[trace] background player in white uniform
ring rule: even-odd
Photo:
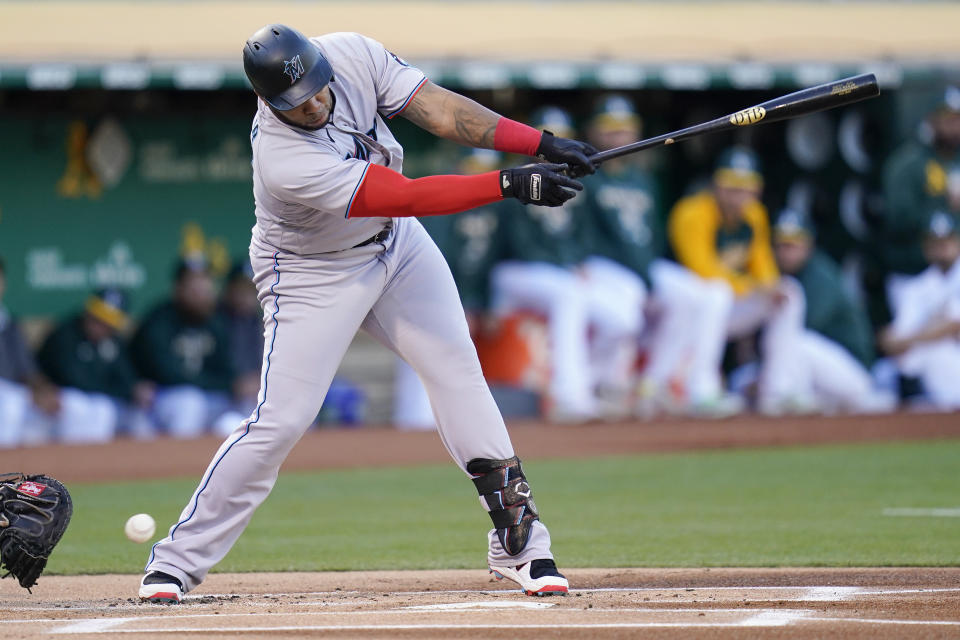
[[[874,337],[865,311],[848,291],[838,264],[815,245],[815,229],[808,216],[803,212],[787,209],[779,213],[773,229],[774,251],[780,273],[796,281],[802,289],[805,304],[804,327],[791,372],[793,388],[812,398],[823,411],[878,412],[893,411],[897,399],[890,393],[877,389],[866,366],[872,362]]]
[[[527,594],[566,593],[567,583],[552,561],[549,532],[542,524],[501,417],[484,380],[451,274],[440,252],[413,216],[449,214],[507,198],[559,206],[583,186],[558,172],[562,165],[535,165],[471,176],[431,176],[411,181],[401,175],[403,151],[384,122],[400,113],[426,130],[456,142],[572,163],[580,172],[591,172],[589,145],[555,137],[498,116],[473,101],[436,86],[377,42],[356,33],[336,33],[310,39],[283,25],[267,25],[249,39],[244,50],[244,69],[260,99],[251,134],[256,218],[250,252],[265,322],[265,349],[258,407],[223,443],[178,521],[152,551],[140,589],[140,598],[174,602],[203,581],[209,569],[228,552],[275,483],[281,463],[315,417],[339,363],[357,330],[362,327],[409,362],[425,383],[436,416],[441,439],[459,466],[471,476],[495,526],[489,533],[488,563],[497,576],[516,580]],[[429,503],[429,487],[424,487],[424,502]]]
[[[923,244],[924,255],[930,266],[919,274],[903,281],[896,315],[882,340],[885,350],[896,357],[900,369],[904,374],[920,378],[928,399],[938,408],[953,410],[960,409],[960,296],[960,222],[946,211],[940,210],[932,213]]]

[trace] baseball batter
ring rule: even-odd
[[[553,562],[548,531],[541,521],[503,421],[484,380],[451,274],[440,252],[413,216],[450,214],[511,197],[523,202],[556,206],[574,196],[583,186],[561,173],[565,163],[580,174],[592,172],[589,145],[542,132],[500,116],[470,100],[435,85],[380,44],[357,33],[336,33],[309,39],[289,27],[274,24],[260,29],[247,41],[243,54],[245,72],[260,100],[251,131],[256,222],[249,250],[264,316],[265,344],[258,406],[221,445],[180,518],[151,552],[138,595],[145,600],[179,602],[231,548],[275,483],[281,463],[315,417],[339,363],[358,328],[366,330],[407,361],[425,382],[442,440],[457,464],[471,477],[494,526],[488,535],[488,564],[497,577],[515,580],[529,596],[568,592],[568,584]],[[400,114],[431,133],[465,145],[540,156],[551,162],[469,176],[433,176],[412,180],[402,176],[403,151],[385,123]]]

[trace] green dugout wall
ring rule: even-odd
[[[226,271],[233,256],[243,253],[254,220],[250,181],[250,155],[246,132],[249,120],[233,113],[223,117],[181,115],[145,118],[122,114],[97,117],[19,114],[0,118],[0,173],[3,183],[0,193],[0,252],[8,267],[7,305],[19,315],[57,315],[78,304],[92,288],[118,286],[132,291],[134,308],[138,311],[166,290],[177,254],[204,252],[218,271]]]

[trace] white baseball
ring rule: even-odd
[[[124,530],[126,537],[133,542],[138,543],[142,543],[152,538],[156,529],[156,524],[153,518],[149,514],[141,513],[132,516],[128,519],[125,525]]]

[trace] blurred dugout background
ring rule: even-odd
[[[543,103],[565,107],[581,125],[599,94],[615,90],[631,97],[641,113],[644,137],[679,128],[806,86],[869,70],[881,79],[882,97],[855,107],[725,136],[704,137],[642,158],[659,179],[666,209],[699,180],[708,179],[718,153],[733,143],[747,144],[761,155],[766,183],[763,199],[772,214],[787,204],[807,210],[818,229],[818,243],[840,263],[868,304],[876,327],[888,321],[873,234],[884,207],[880,182],[884,160],[904,141],[928,135],[922,121],[948,84],[960,80],[960,5],[948,2],[229,2],[78,2],[0,2],[0,254],[6,262],[7,288],[4,303],[37,344],[53,320],[82,306],[91,290],[116,286],[129,292],[132,315],[141,314],[169,292],[171,271],[178,257],[204,254],[216,276],[225,276],[234,261],[244,257],[253,221],[248,131],[255,104],[240,65],[240,49],[247,35],[266,22],[286,22],[310,35],[345,30],[371,35],[436,81],[522,122]],[[348,372],[368,393],[367,420],[381,423],[389,418],[390,374],[377,350],[361,344],[347,361]],[[399,118],[390,124],[406,148],[405,172],[411,176],[450,171],[456,151]]]

